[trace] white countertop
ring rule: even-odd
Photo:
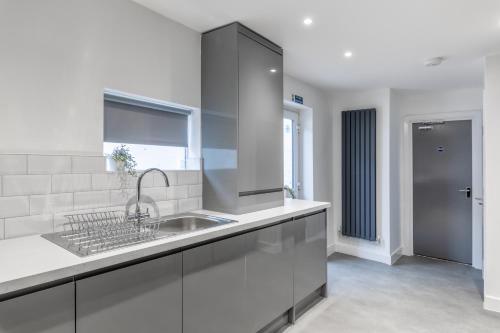
[[[0,241],[0,296],[8,293],[74,276],[80,274],[151,255],[180,248],[219,237],[224,236],[269,224],[292,217],[317,211],[330,207],[330,203],[301,200],[285,199],[285,206],[239,215],[233,215],[203,210],[195,211],[198,213],[222,217],[238,221],[237,222],[181,235],[157,240],[85,257],[79,257],[43,238],[39,235],[17,238]]]

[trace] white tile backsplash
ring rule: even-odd
[[[136,195],[136,188],[137,177],[128,176],[123,191],[119,176],[115,173],[105,171],[105,157],[81,156],[22,155],[0,155],[0,239],[62,230],[62,224],[66,222],[64,215],[79,213],[116,210],[123,211],[128,200]],[[201,208],[201,171],[178,171],[166,171],[171,186],[166,188],[161,173],[154,172],[145,176],[142,183],[143,194],[150,196],[156,201],[161,215],[169,215]]]
[[[62,193],[60,194],[55,194],[43,195],[31,196],[29,200],[30,205],[30,215],[48,214],[69,211],[73,210],[73,193]]]
[[[92,177],[92,188],[93,190],[120,189],[121,185],[120,177],[115,173],[107,173],[105,174],[93,174]],[[129,183],[127,178],[126,184],[128,184]],[[130,186],[125,186],[126,189]]]
[[[15,196],[26,195],[43,194],[47,194],[51,192],[51,177],[48,175],[9,175],[7,176],[3,176],[2,187],[3,187],[2,194],[4,196]]]
[[[157,172],[153,174],[153,186],[156,187],[165,187],[165,183],[164,176]],[[166,172],[170,186],[174,186],[177,185],[177,172],[171,171],[166,171]]]
[[[27,196],[21,196],[17,197],[0,197],[0,218],[14,217],[23,216],[29,215],[29,200]]]
[[[55,193],[73,192],[82,191],[91,191],[91,174],[61,174],[59,175],[52,175],[52,192]]]
[[[167,188],[167,198],[168,200],[181,199],[188,198],[189,194],[188,193],[188,186],[171,186]]]
[[[154,187],[152,188],[143,188],[141,192],[141,194],[143,194],[149,196],[155,201],[163,201],[167,200],[167,188],[163,187]]]
[[[200,202],[199,198],[190,198],[186,199],[182,199],[178,200],[178,208],[179,212],[184,212],[201,209],[200,208]]]
[[[52,174],[71,173],[71,156],[62,156],[40,155],[28,155],[28,174]]]
[[[101,173],[106,171],[105,157],[97,156],[72,156],[72,173]]]
[[[167,201],[157,202],[157,203],[159,210],[160,216],[172,215],[177,213],[178,209],[178,204],[176,200],[169,200],[171,201]]]
[[[110,205],[114,206],[121,205],[125,205],[131,197],[135,196],[137,192],[133,189],[125,189],[123,190],[111,190],[110,193]]]
[[[177,175],[177,181],[178,185],[185,185],[198,184],[199,182],[199,171],[179,171]]]
[[[189,197],[201,197],[202,195],[202,186],[201,184],[198,184],[194,185],[190,185],[189,188],[189,192],[188,190]]]
[[[27,216],[12,218],[5,218],[5,238],[10,238],[38,234],[53,232],[54,228],[53,221],[53,215],[36,215],[32,216]]]
[[[27,155],[15,155],[7,154],[5,155],[0,155],[0,175],[17,174],[27,174]]]
[[[90,191],[88,192],[74,192],[74,209],[77,210],[89,209],[96,208],[105,207],[110,205],[110,191]]]

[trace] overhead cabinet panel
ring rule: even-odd
[[[202,34],[202,146],[204,177],[203,186],[203,204],[205,209],[239,214],[283,205],[283,69],[282,48],[238,23],[234,23]]]
[[[283,187],[283,102],[281,97],[283,93],[282,60],[281,55],[240,33],[238,37],[239,45],[239,118],[238,126],[239,136],[239,152],[238,156],[239,174],[239,192],[279,189]]]

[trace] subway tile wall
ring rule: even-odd
[[[0,239],[4,239],[61,230],[66,219],[64,215],[76,213],[117,210],[123,211],[128,200],[134,197],[137,177],[128,176],[123,186],[118,175],[105,170],[105,158],[100,156],[67,156],[0,154]],[[152,197],[156,202],[161,216],[201,209],[202,205],[202,175],[200,171],[166,171],[171,186],[166,189],[162,176],[156,173],[149,174],[143,178],[143,194]]]

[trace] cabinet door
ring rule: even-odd
[[[252,332],[256,332],[284,313],[293,306],[293,261],[294,239],[294,225],[292,221],[252,232],[247,235],[248,248],[247,261],[247,289],[248,315],[252,321]]]
[[[238,128],[239,138],[238,142],[239,150],[238,154],[239,192],[283,188],[283,85],[282,56],[240,33],[238,37],[239,59],[239,99]]]
[[[68,333],[75,332],[74,319],[74,283],[70,283],[54,287],[5,301],[0,303],[0,333]]]
[[[182,255],[179,253],[80,280],[76,282],[76,324],[78,333],[138,333],[182,333]]]
[[[244,333],[251,332],[245,305],[245,256],[246,248],[245,243],[246,235],[241,235],[184,251],[183,256],[183,333]]]
[[[326,231],[326,212],[316,214],[301,218],[294,221],[295,227],[295,253],[294,276],[294,299],[295,303],[299,302],[305,297],[321,286],[326,283],[326,278],[327,274],[326,270],[327,258]]]

